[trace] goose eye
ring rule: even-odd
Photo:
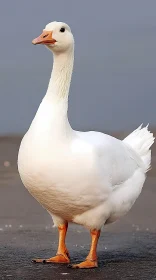
[[[65,28],[63,26],[60,30],[60,32],[65,32]]]

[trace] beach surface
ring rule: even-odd
[[[97,279],[119,280],[123,279],[152,280],[156,279],[156,185],[156,145],[153,146],[152,153],[152,169],[149,173],[143,190],[139,198],[129,213],[119,221],[104,228],[102,232],[98,247],[99,265],[99,269],[85,270],[74,270],[67,268],[67,265],[49,264],[35,264],[31,263],[31,259],[36,257],[47,258],[52,256],[56,253],[58,236],[57,229],[52,228],[52,221],[50,216],[27,191],[22,184],[17,171],[17,156],[21,138],[19,137],[1,137],[0,140],[0,279],[14,279],[18,280],[31,279],[45,280],[54,279],[63,280],[86,279]],[[89,250],[90,240],[89,232],[81,226],[70,225],[67,238],[67,246],[71,256],[71,263],[81,262],[86,256]],[[121,140],[124,135],[117,135]]]

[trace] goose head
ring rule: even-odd
[[[72,49],[74,45],[74,39],[70,28],[67,24],[62,22],[58,22],[54,21],[46,25],[46,26],[43,30],[42,34],[33,40],[32,43],[35,45],[40,44],[44,45],[54,53],[61,52],[65,52]]]

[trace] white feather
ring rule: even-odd
[[[146,172],[150,169],[151,161],[151,152],[150,148],[154,142],[153,132],[152,134],[148,129],[148,124],[147,126],[142,128],[142,125],[140,125],[140,126],[123,140],[123,142],[131,146],[137,153],[140,156],[144,163]]]

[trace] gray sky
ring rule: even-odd
[[[0,15],[1,36],[0,53],[0,134],[23,133],[27,130],[40,103],[46,91],[52,66],[52,58],[50,52],[43,46],[34,47],[31,43],[32,39],[40,34],[45,25],[53,20],[63,21],[69,24],[74,34],[76,46],[75,51],[75,64],[70,96],[69,118],[73,128],[85,130],[95,129],[102,131],[125,129],[133,129],[142,122],[156,125],[156,0],[150,0],[98,0],[94,1],[88,0],[81,0],[77,1],[69,0],[64,1],[42,0],[23,1],[19,0],[6,0],[1,2]]]

